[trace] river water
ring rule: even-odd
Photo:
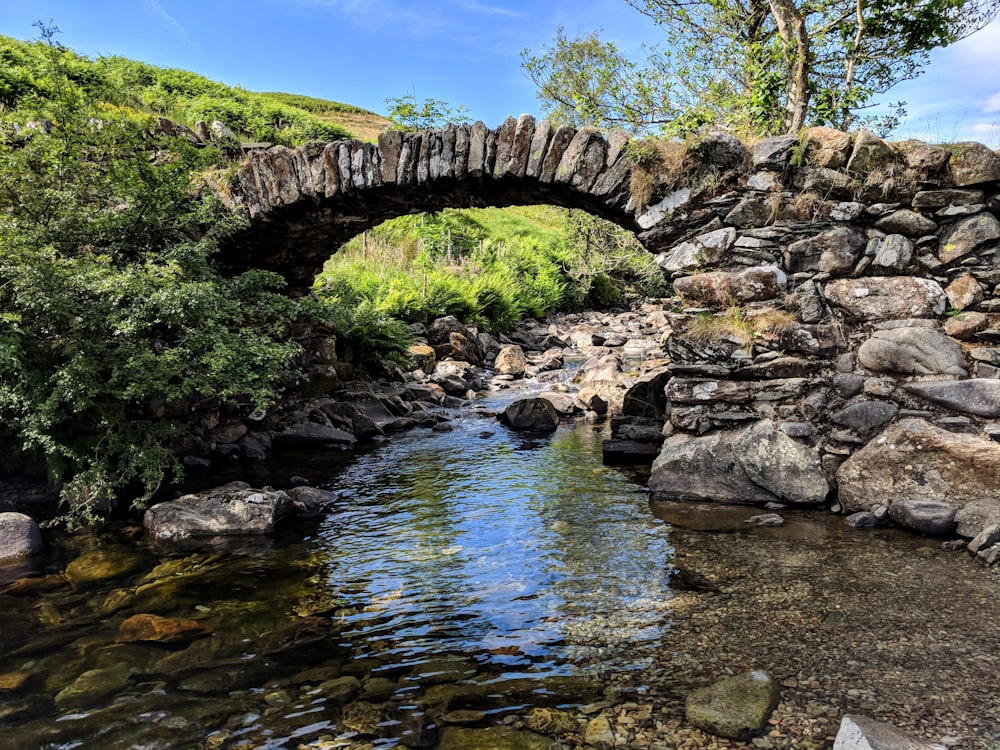
[[[98,538],[59,538],[26,578],[0,583],[0,748],[161,748],[434,747],[444,726],[513,725],[536,706],[555,706],[581,718],[607,715],[630,747],[706,746],[710,740],[687,735],[680,724],[682,697],[691,687],[748,667],[768,667],[785,685],[773,731],[760,747],[827,748],[843,711],[874,714],[964,749],[1000,748],[1000,582],[961,553],[943,553],[936,543],[893,531],[855,532],[827,513],[791,513],[783,529],[756,529],[745,524],[753,509],[649,504],[642,473],[601,466],[602,427],[578,422],[545,437],[516,436],[482,413],[456,417],[449,432],[415,430],[357,454],[316,455],[258,467],[252,481],[283,486],[296,473],[337,493],[332,513],[287,524],[275,537],[184,549],[149,547],[134,529],[117,529]],[[121,624],[136,613],[192,621],[199,627],[161,644],[123,638]],[[567,747],[579,742],[579,733],[561,732]],[[502,405],[503,397],[480,404],[486,410]]]

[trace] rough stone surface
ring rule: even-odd
[[[143,522],[148,534],[158,540],[270,533],[278,522],[292,510],[292,500],[285,492],[249,489],[239,482],[237,485],[228,485],[155,505],[146,511]]]
[[[959,221],[943,235],[938,254],[938,259],[941,263],[948,264],[967,256],[986,244],[1000,239],[1000,221],[990,213],[979,213]]]
[[[499,726],[484,728],[469,728],[450,726],[442,730],[440,742],[437,746],[439,750],[550,750],[552,743],[550,739],[542,735],[505,726]]]
[[[953,184],[957,187],[962,187],[1000,180],[1000,156],[982,144],[973,142],[956,143],[949,147],[950,152],[949,169]]]
[[[896,277],[869,277],[861,279],[837,279],[824,285],[823,293],[828,302],[842,309],[853,317],[868,320],[874,320],[936,317],[943,314],[947,305],[947,297],[937,281],[916,277],[900,276]]]
[[[511,375],[518,377],[523,376],[527,364],[527,360],[524,352],[521,346],[515,344],[502,347],[496,356],[494,364],[495,373]]]
[[[891,425],[877,437],[847,459],[836,472],[840,503],[849,512],[870,511],[880,504],[892,509],[893,503],[916,498],[949,506],[956,510],[956,519],[959,523],[958,533],[970,537],[978,535],[986,525],[1000,521],[1000,444],[971,435],[954,433],[941,429],[922,419],[906,417]],[[970,514],[963,515],[962,510],[971,507]]]
[[[518,431],[544,433],[555,431],[559,423],[559,414],[555,407],[549,400],[539,397],[518,400],[509,405],[498,416],[499,421],[511,429]]]
[[[768,719],[780,700],[780,690],[778,684],[767,673],[760,670],[754,670],[749,672],[722,680],[712,685],[692,691],[686,700],[685,713],[688,722],[714,735],[736,740],[745,741],[764,730]]]
[[[872,371],[919,375],[938,375],[943,374],[963,377],[967,374],[965,357],[960,345],[939,331],[922,327],[904,327],[876,331],[858,350],[858,363]]]
[[[833,745],[833,750],[941,750],[939,746],[919,740],[901,731],[890,724],[859,715],[844,715]]]
[[[895,522],[904,527],[923,533],[938,535],[952,534],[956,527],[956,509],[946,503],[927,500],[908,498],[901,498],[892,503],[889,509],[889,515]]]
[[[957,412],[988,418],[1000,418],[1000,380],[976,378],[956,381],[929,381],[909,383],[904,385],[905,390],[926,400]]]
[[[42,537],[37,523],[30,517],[24,514],[15,512],[0,513],[0,564],[6,562],[25,558],[40,551],[42,547]]]

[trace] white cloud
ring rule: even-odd
[[[146,0],[146,5],[158,18],[161,22],[177,36],[181,39],[187,42],[192,42],[185,28],[165,10],[157,0]]]
[[[468,11],[491,15],[500,15],[512,18],[523,18],[524,14],[499,5],[490,5],[482,3],[477,0],[466,0],[460,3],[461,7]]]
[[[1000,112],[1000,92],[997,92],[983,103],[983,112]]]

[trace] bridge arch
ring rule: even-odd
[[[629,138],[619,130],[606,136],[592,126],[577,130],[524,115],[506,120],[498,129],[489,129],[480,122],[417,132],[386,131],[375,145],[356,141],[312,143],[293,149],[277,147],[249,152],[223,198],[249,221],[247,227],[225,243],[218,258],[222,271],[234,274],[252,268],[272,269],[286,278],[292,293],[306,293],[326,260],[346,241],[386,220],[402,215],[451,208],[548,204],[584,210],[636,233],[647,249],[657,252],[684,229],[656,226],[664,216],[664,201],[649,208],[635,205],[629,186],[635,163],[628,149]],[[687,202],[692,190],[674,190]]]

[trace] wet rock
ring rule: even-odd
[[[292,510],[292,499],[283,491],[256,490],[239,486],[244,483],[235,483],[153,506],[145,512],[143,524],[150,536],[158,540],[268,533]]]
[[[890,724],[859,715],[845,715],[835,739],[833,750],[941,750],[939,746],[919,740],[903,732]]]
[[[542,734],[553,735],[575,732],[577,728],[577,720],[571,712],[545,707],[538,707],[533,709],[526,718],[525,724],[529,730]]]
[[[776,513],[766,513],[752,516],[746,519],[746,523],[763,527],[778,527],[784,525],[785,521],[783,517]]]
[[[37,524],[32,518],[24,514],[15,512],[0,513],[0,563],[22,559],[38,552],[42,547],[42,540],[41,533]]]
[[[889,516],[900,525],[918,532],[937,535],[952,534],[956,529],[956,512],[955,508],[943,502],[939,502],[908,498],[899,498],[889,506]]]
[[[65,574],[68,580],[75,586],[80,586],[88,584],[122,577],[140,569],[143,565],[143,561],[137,555],[117,549],[93,550],[85,552],[70,562],[66,567]]]
[[[127,664],[119,664],[106,668],[89,670],[80,675],[72,684],[59,692],[55,697],[55,703],[60,708],[79,708],[96,705],[108,697],[125,688],[130,678],[130,670]]]
[[[555,408],[561,417],[569,417],[579,412],[579,408],[576,399],[573,395],[566,393],[553,391],[540,394],[539,397],[549,401]]]
[[[442,730],[438,750],[550,750],[552,741],[545,736],[528,731],[518,730],[505,726],[499,726],[480,729],[449,726]]]
[[[883,519],[881,519],[873,513],[869,511],[861,511],[851,514],[845,518],[845,522],[854,529],[874,528],[886,525]]]
[[[976,378],[956,381],[926,381],[903,384],[905,390],[928,401],[958,412],[989,418],[1000,418],[1000,380]]]
[[[126,619],[119,626],[115,642],[120,643],[142,642],[171,643],[184,642],[212,632],[212,628],[202,623],[192,620],[184,620],[159,616],[151,614],[137,614]]]
[[[342,704],[347,702],[359,694],[361,687],[360,681],[356,677],[348,675],[326,681],[320,684],[317,689],[317,693],[322,695],[333,704]]]
[[[752,736],[762,732],[768,719],[780,700],[779,686],[767,673],[759,670],[749,672],[722,680],[712,685],[693,691],[686,700],[685,709],[687,722],[717,736],[746,742]]]
[[[651,464],[661,452],[659,443],[638,440],[614,438],[602,441],[602,451],[603,463],[607,465],[628,465]]]
[[[973,435],[949,432],[918,418],[905,418],[893,424],[845,461],[836,473],[840,502],[847,512],[874,511],[878,505],[891,507],[895,502],[916,499],[948,505],[956,510],[957,534],[973,538],[990,524],[1000,521],[1000,444]]]
[[[665,370],[646,374],[626,391],[622,405],[622,414],[628,416],[646,417],[659,419],[665,416],[669,403],[664,389],[671,376],[669,371]],[[590,404],[586,404],[588,408],[593,408]],[[605,413],[607,408],[605,403],[604,407]]]
[[[295,510],[300,513],[307,514],[312,514],[317,513],[329,506],[333,499],[333,495],[330,491],[306,486],[293,487],[287,492],[292,499]]]
[[[559,413],[550,401],[544,398],[538,397],[518,400],[509,405],[497,417],[500,422],[511,429],[518,431],[544,433],[553,432],[557,429],[559,422]]]
[[[605,716],[599,716],[592,719],[588,722],[584,731],[584,744],[590,747],[598,748],[600,750],[610,750],[615,747],[615,734],[612,729],[610,721]]]
[[[859,279],[839,279],[827,283],[823,290],[824,295],[831,304],[841,308],[855,318],[870,321],[890,319],[921,318],[935,318],[943,314],[947,305],[947,297],[938,283],[934,280],[915,277],[900,276],[896,277],[871,277]]]
[[[338,428],[309,421],[288,426],[284,431],[276,433],[272,436],[272,447],[276,450],[306,450],[331,446],[348,447],[355,443],[356,439],[354,435]]]
[[[967,373],[967,363],[960,345],[939,331],[922,327],[904,327],[877,331],[858,348],[858,363],[872,371],[919,375],[938,375],[942,374],[964,377]]]

